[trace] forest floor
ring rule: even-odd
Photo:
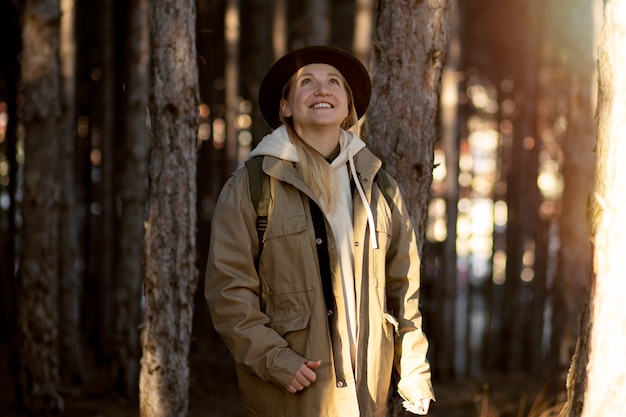
[[[480,381],[463,380],[447,381],[434,381],[434,386],[438,401],[432,403],[429,417],[539,417],[540,413],[529,411],[541,391],[535,379],[522,375],[492,375]],[[225,348],[220,342],[210,338],[203,341],[193,339],[190,357],[190,382],[189,417],[244,417],[243,407],[237,390],[237,383],[232,360]],[[107,367],[102,367],[103,372],[91,375],[81,392],[64,392],[65,411],[60,415],[70,417],[139,417],[138,401],[130,401],[104,390],[105,382],[104,372]],[[6,345],[0,345],[0,417],[24,417],[28,416],[17,409],[15,397],[14,372],[10,365],[11,356]],[[551,417],[559,414],[546,412],[540,417]],[[540,406],[544,411],[548,406]]]

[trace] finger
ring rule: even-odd
[[[304,369],[301,369],[301,374],[307,383],[307,387],[309,382],[313,382],[316,380],[316,376],[315,372],[305,367]],[[305,381],[300,381],[303,382]]]
[[[287,388],[287,391],[292,394],[296,393],[297,391],[297,390],[293,385],[289,385]]]
[[[316,369],[321,365],[322,361],[320,360],[316,361],[308,361],[304,364],[310,369]]]

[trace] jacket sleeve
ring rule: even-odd
[[[420,262],[415,232],[410,217],[396,183],[393,179],[393,187],[396,191],[393,199],[394,203],[392,209],[392,235],[386,258],[386,275],[387,307],[396,317],[398,324],[396,335],[394,364],[399,375],[398,392],[406,400],[413,403],[421,399],[434,399],[434,394],[431,382],[431,373],[429,363],[427,359],[428,341],[422,329],[422,318],[419,308],[420,270]]]
[[[244,169],[230,177],[219,196],[212,219],[210,245],[204,290],[213,325],[239,366],[265,380],[270,381],[285,389],[289,385],[298,369],[307,360],[288,348],[287,342],[273,329],[268,326],[269,318],[261,309],[261,284],[254,265],[254,257],[258,250],[258,237],[256,227],[256,214],[250,200],[247,174]]]

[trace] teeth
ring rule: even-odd
[[[330,104],[328,103],[317,103],[312,106],[312,107],[316,109],[319,108],[332,108]]]

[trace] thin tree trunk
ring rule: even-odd
[[[448,18],[451,7],[450,0],[424,2],[420,1],[389,1],[379,0],[378,13],[372,52],[373,80],[372,98],[366,121],[364,136],[375,153],[381,155],[387,171],[397,179],[416,229],[418,248],[421,256],[425,236],[428,204],[432,179],[434,145],[436,138],[436,119],[438,114],[440,81],[447,45]],[[388,415],[395,416],[404,414],[401,401],[393,386],[394,395],[390,396]]]
[[[114,38],[115,29],[114,16],[114,0],[101,0],[102,13],[100,17],[103,32],[99,35],[101,42],[101,64],[102,76],[99,83],[101,103],[99,104],[100,110],[100,132],[99,145],[101,152],[101,205],[102,209],[98,221],[101,239],[97,257],[99,261],[98,281],[97,285],[98,293],[97,298],[99,306],[99,335],[100,349],[107,359],[111,359],[113,351],[114,317],[113,277],[115,265],[116,230],[114,205],[116,192],[115,187],[115,104],[115,81],[116,73],[115,69]]]
[[[145,311],[141,337],[143,352],[140,377],[140,413],[142,417],[167,417],[186,416],[188,411],[189,373],[188,358],[193,316],[193,302],[197,279],[195,260],[196,194],[196,141],[198,110],[198,90],[195,35],[196,8],[193,0],[155,0],[149,4],[150,41],[152,48],[151,93],[149,103],[151,126],[148,173],[150,181],[148,220],[146,226],[145,259],[146,263],[145,283]]]
[[[74,33],[75,5],[74,0],[61,0],[62,13],[60,53],[63,84],[64,116],[64,132],[61,138],[61,146],[59,153],[62,168],[60,177],[61,185],[61,210],[59,244],[62,248],[60,262],[59,315],[60,319],[59,334],[59,359],[61,367],[61,378],[63,382],[72,385],[79,385],[84,379],[83,352],[80,328],[81,324],[82,283],[78,268],[79,246],[76,207],[74,170],[76,113],[75,96],[76,74],[76,45]]]
[[[226,44],[225,57],[225,115],[226,155],[228,162],[226,166],[227,172],[223,172],[226,177],[238,167],[239,152],[237,118],[239,111],[239,59],[240,31],[239,0],[226,0],[225,27],[225,40]]]
[[[258,104],[258,93],[260,84],[267,70],[274,61],[272,49],[267,47],[272,41],[272,17],[274,12],[272,8],[268,7],[265,0],[243,0],[246,13],[242,15],[242,25],[250,30],[254,34],[250,36],[244,36],[241,41],[244,52],[241,57],[241,67],[245,69],[241,74],[244,91],[244,98],[251,101],[252,105],[251,115],[252,119],[251,129],[253,145],[259,142],[264,135],[271,130],[264,120]]]
[[[356,9],[354,15],[355,24],[354,25],[353,44],[352,48],[356,57],[367,67],[369,67],[372,38],[374,19],[374,0],[356,0]]]
[[[274,59],[277,59],[284,55],[287,51],[287,40],[288,36],[287,23],[287,16],[288,12],[287,7],[287,0],[274,0],[274,14],[272,34],[272,47],[274,55]]]
[[[554,47],[559,55],[559,62],[564,50],[567,57],[568,91],[560,92],[569,94],[568,125],[566,136],[562,141],[563,162],[561,170],[564,184],[559,225],[559,237],[558,268],[553,290],[553,310],[551,347],[549,364],[555,379],[551,386],[561,386],[575,348],[579,329],[579,322],[591,274],[592,249],[587,214],[587,202],[592,191],[595,165],[595,128],[593,118],[595,107],[594,93],[595,51],[596,40],[593,17],[593,3],[586,0],[562,0],[553,3],[550,16],[564,19],[573,27],[580,28],[575,31],[557,31],[553,36],[557,42]]]
[[[590,320],[593,325],[590,342],[590,355],[587,367],[588,382],[584,400],[583,417],[621,416],[626,414],[626,354],[626,311],[624,307],[626,300],[626,289],[623,270],[624,249],[626,245],[626,182],[626,150],[624,114],[626,107],[626,0],[605,0],[604,21],[598,52],[598,79],[599,83],[597,112],[598,134],[597,147],[598,163],[595,185],[597,207],[597,231],[595,235],[594,266],[596,277]]]
[[[330,25],[329,0],[317,0],[305,2],[304,18],[307,23],[307,32],[304,37],[305,46],[312,45],[323,44],[327,43],[330,37]]]
[[[147,168],[147,138],[146,109],[148,97],[149,81],[148,0],[130,0],[128,4],[128,15],[127,74],[124,101],[124,130],[125,142],[123,167],[120,184],[121,210],[116,269],[115,302],[117,310],[115,328],[115,364],[118,390],[128,398],[135,398],[138,390],[140,349],[139,336],[139,326],[141,322],[142,279],[143,275],[142,255],[145,213],[147,198],[146,182]]]
[[[20,405],[27,410],[38,415],[49,415],[62,409],[62,400],[59,394],[59,367],[57,350],[58,334],[58,299],[59,249],[60,191],[59,180],[61,137],[64,131],[61,110],[58,99],[61,95],[59,60],[59,9],[57,0],[26,1],[23,17],[23,29],[22,78],[25,100],[23,121],[25,129],[25,147],[22,252],[18,297],[19,301],[18,314],[19,349],[18,394]]]
[[[459,107],[460,71],[460,41],[458,28],[459,12],[457,5],[457,0],[453,0],[450,24],[450,41],[448,45],[446,64],[442,74],[441,125],[442,146],[445,155],[446,181],[446,223],[447,235],[444,244],[442,275],[434,280],[434,321],[432,327],[436,333],[433,337],[433,341],[439,344],[433,348],[435,361],[434,365],[442,379],[454,376],[455,350],[456,345],[455,336],[455,309],[457,274],[458,274],[456,244],[459,191],[458,179],[459,175],[460,139],[458,111]]]

